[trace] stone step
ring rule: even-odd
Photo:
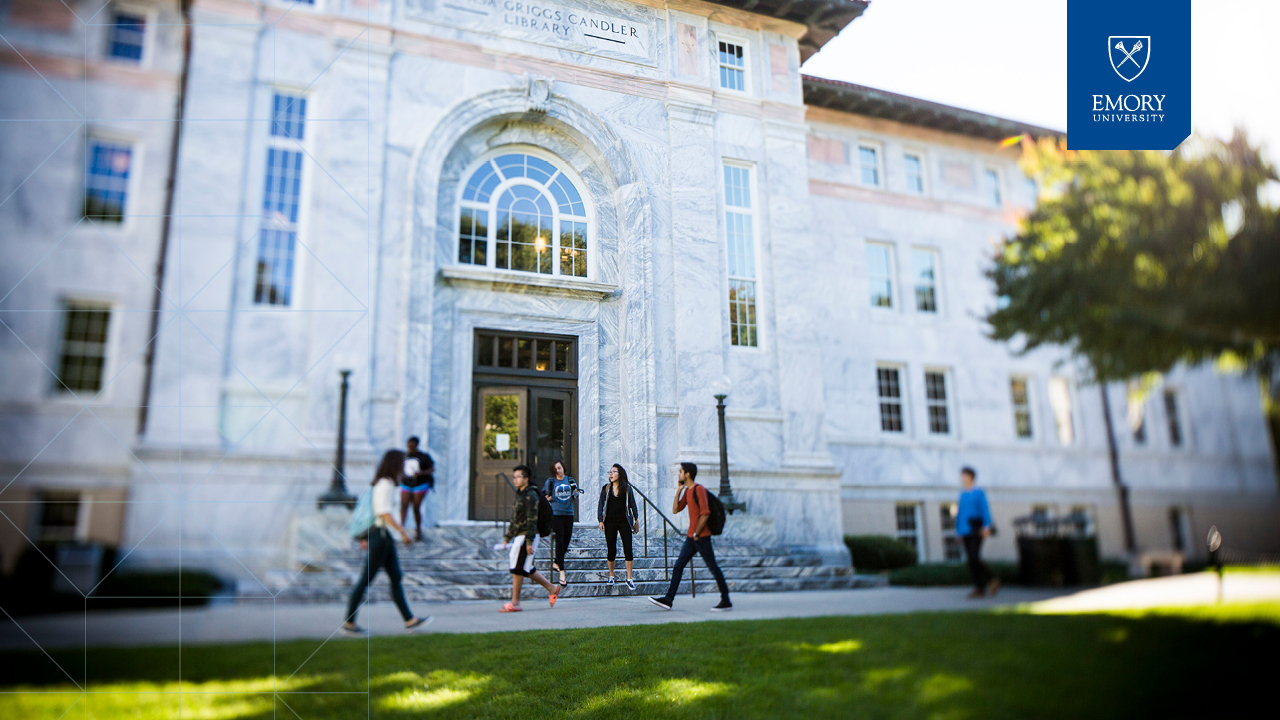
[[[878,587],[885,584],[883,576],[858,575],[852,574],[845,575],[793,578],[762,578],[726,579],[730,592],[767,592]],[[503,583],[464,585],[404,585],[404,592],[409,602],[434,602],[468,600],[501,600],[510,598],[511,586],[510,581]],[[565,598],[584,597],[661,595],[666,592],[668,583],[655,581],[637,582],[637,588],[633,591],[620,581],[612,586],[599,582],[569,584],[560,596]],[[286,591],[279,596],[284,601],[334,602],[348,599],[349,588],[328,586],[297,595]],[[547,591],[527,581],[521,597],[527,602],[545,601]],[[383,581],[374,584],[368,595],[373,602],[390,602],[388,585]],[[697,580],[698,594],[713,597],[717,591],[714,580],[700,573]],[[687,574],[680,588],[680,594],[688,599],[690,583]]]
[[[400,558],[399,563],[405,573],[419,573],[428,574],[491,569],[495,567],[505,567],[507,556],[497,554],[483,558]],[[735,567],[805,567],[821,565],[821,559],[815,555],[721,556],[717,554],[717,562],[722,568]],[[309,563],[308,569],[314,571],[341,569],[357,570],[364,566],[365,559],[363,555],[350,554],[339,557],[328,556]],[[593,570],[605,568],[606,557],[602,555],[583,559],[566,556],[565,568],[570,571]],[[677,558],[673,555],[666,557],[636,557],[633,561],[634,568],[660,568],[672,566]],[[539,567],[549,567],[550,558],[540,552],[536,560]],[[624,559],[620,557],[615,562],[621,567]],[[700,558],[694,558],[697,565],[702,566]]]

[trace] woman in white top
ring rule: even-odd
[[[394,503],[397,485],[403,473],[405,452],[392,450],[385,454],[375,474],[372,495],[372,508],[375,521],[370,529],[367,544],[369,553],[363,570],[350,596],[345,623],[341,628],[350,633],[363,633],[362,629],[355,623],[356,614],[371,581],[380,569],[385,570],[391,584],[391,596],[404,620],[406,631],[429,622],[431,617],[415,617],[410,610],[405,599],[402,587],[402,577],[394,542],[388,530],[395,530],[407,545],[412,544],[412,539],[401,524],[396,521]]]

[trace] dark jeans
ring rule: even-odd
[[[984,538],[979,531],[961,537],[963,542],[968,560],[968,565],[975,589],[984,592],[993,577],[992,573],[980,557],[982,543]]]
[[[554,515],[552,525],[555,536],[555,552],[554,561],[556,566],[561,570],[565,570],[565,556],[572,536],[574,519],[573,515]]]
[[[633,561],[632,527],[624,522],[620,523],[606,521],[604,530],[607,548],[607,560],[611,562],[616,561],[617,551],[617,536],[621,534],[625,561]]]
[[[671,583],[663,600],[671,605],[677,592],[685,566],[690,562],[695,552],[701,556],[707,568],[715,579],[723,601],[729,601],[729,593],[724,577],[715,560],[711,537],[694,539],[686,537],[684,544],[672,570]]]
[[[354,622],[356,614],[371,581],[380,569],[385,570],[391,585],[391,596],[400,613],[405,621],[412,619],[413,615],[406,602],[402,588],[402,576],[398,561],[394,540],[385,528],[373,527],[369,535],[369,553],[363,570],[350,596],[347,611],[347,621]]]

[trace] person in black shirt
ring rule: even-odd
[[[614,569],[617,552],[617,538],[621,534],[627,575],[626,582],[629,589],[636,590],[633,575],[632,532],[638,532],[639,515],[634,496],[631,490],[625,469],[618,464],[614,464],[609,471],[609,482],[602,487],[597,508],[599,526],[605,535],[607,547],[608,585],[612,587],[615,583]]]
[[[408,509],[412,507],[415,520],[417,540],[422,541],[422,515],[421,506],[428,491],[433,488],[434,482],[433,478],[434,464],[429,454],[418,451],[419,438],[413,435],[407,441],[403,475],[400,485],[401,496],[400,505],[401,525],[405,525]]]

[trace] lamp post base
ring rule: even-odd
[[[319,508],[322,509],[333,506],[343,505],[349,510],[353,510],[357,502],[357,498],[350,494],[347,490],[344,483],[338,480],[330,484],[329,489],[318,497],[317,502]]]
[[[726,513],[730,515],[736,512],[746,513],[746,506],[744,502],[735,500],[731,491],[726,492],[722,492],[719,497],[725,509]]]

